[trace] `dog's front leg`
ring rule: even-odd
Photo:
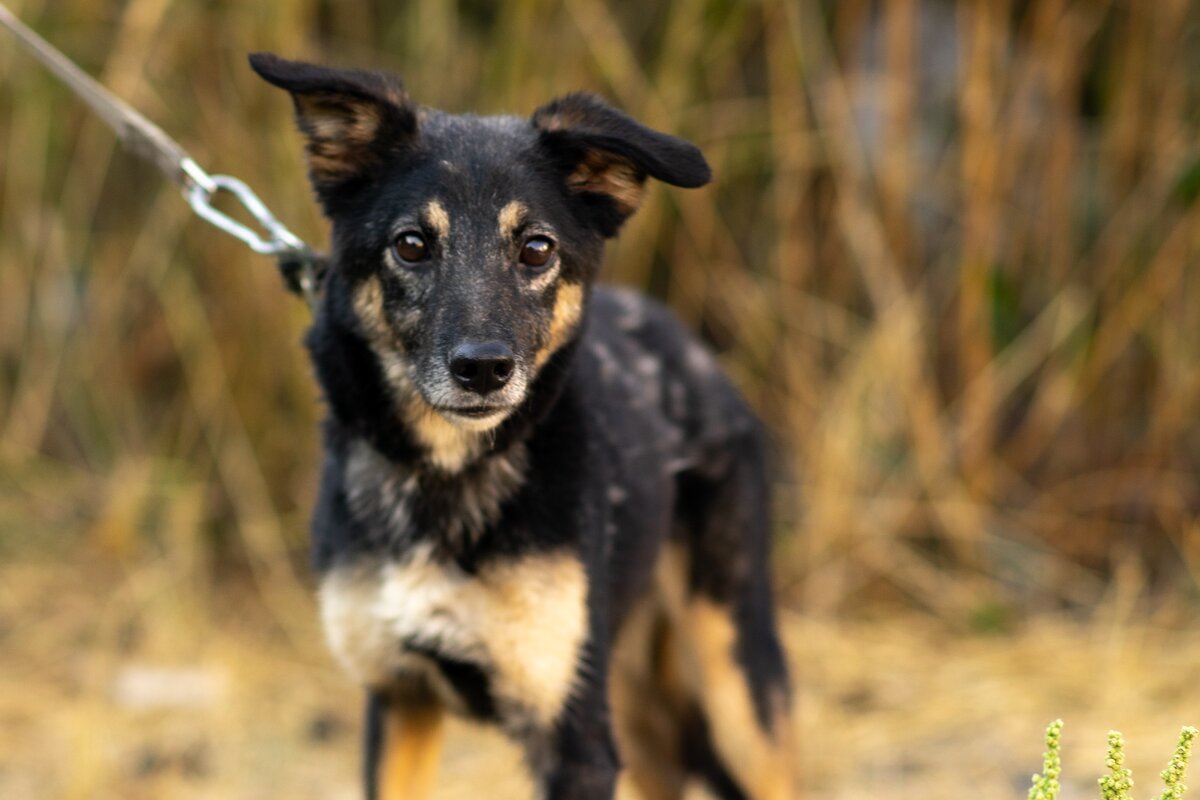
[[[614,796],[619,764],[611,732],[607,725],[579,725],[560,732],[560,741],[552,757],[550,768],[545,775],[543,797],[547,800],[611,800]]]
[[[596,659],[587,659],[588,663],[581,667],[576,691],[563,710],[553,731],[547,736],[542,768],[542,797],[546,800],[611,800],[614,796],[617,775],[620,767],[613,735],[606,692],[607,681],[605,667],[595,665]]]
[[[367,800],[421,800],[430,794],[439,758],[442,733],[443,709],[433,700],[414,702],[371,691],[368,696],[364,772]]]

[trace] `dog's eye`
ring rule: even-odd
[[[545,236],[534,236],[527,240],[522,247],[519,258],[520,263],[530,268],[537,269],[544,267],[549,263],[554,252],[555,246],[554,242]]]
[[[406,231],[398,235],[393,245],[394,252],[401,261],[408,263],[416,263],[426,260],[429,256],[429,249],[424,237],[416,231]]]

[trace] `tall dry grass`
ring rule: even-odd
[[[245,178],[309,243],[324,244],[285,99],[248,72],[244,54],[256,50],[399,71],[418,100],[447,109],[526,113],[554,94],[582,87],[603,93],[641,120],[699,142],[715,167],[716,184],[698,192],[657,189],[609,253],[608,277],[661,295],[710,341],[780,440],[778,569],[783,592],[819,615],[901,598],[958,624],[999,625],[1013,609],[1090,605],[1113,590],[1128,598],[1180,586],[1195,598],[1200,554],[1200,10],[1189,0],[996,2],[686,0],[616,5],[593,0],[205,3],[176,0],[23,2],[8,5],[96,76],[179,138],[204,167]],[[112,134],[6,38],[0,42],[0,559],[54,557],[69,550],[118,565],[152,557],[181,585],[204,597],[230,575],[250,575],[282,622],[309,613],[304,591],[305,516],[313,495],[319,404],[299,340],[307,312],[281,290],[271,264],[196,219],[160,176],[117,150]]]

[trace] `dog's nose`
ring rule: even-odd
[[[492,392],[504,386],[512,375],[514,367],[514,358],[511,349],[505,344],[498,342],[460,344],[452,350],[449,357],[449,369],[455,380],[464,388],[482,395]]]

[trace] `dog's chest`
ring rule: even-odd
[[[382,557],[332,570],[321,583],[321,609],[327,638],[334,653],[352,675],[368,687],[383,689],[400,681],[422,679],[452,710],[463,705],[440,666],[444,660],[470,664],[488,679],[488,690],[497,703],[517,706],[543,722],[551,722],[567,699],[576,675],[580,650],[587,634],[586,581],[581,563],[572,553],[540,553],[493,563],[472,574],[434,558],[432,546],[417,546],[401,560]]]
[[[481,536],[487,527],[498,521],[503,503],[522,487],[527,467],[527,455],[523,445],[515,445],[503,453],[482,460],[452,477],[422,475],[388,460],[366,442],[358,440],[350,448],[344,463],[342,478],[349,508],[355,520],[376,544],[409,546],[420,538],[436,538],[451,547],[458,547]]]

